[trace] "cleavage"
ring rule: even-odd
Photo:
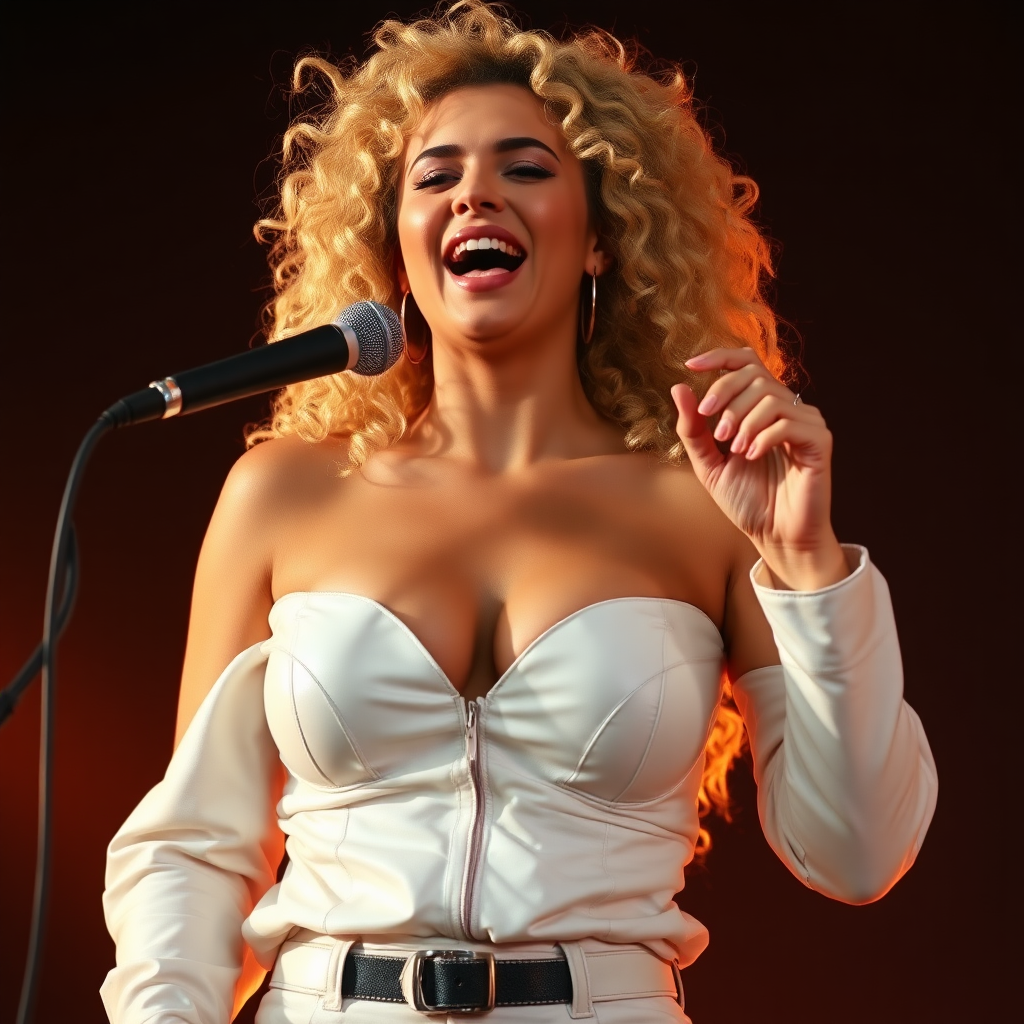
[[[516,655],[512,648],[512,635],[505,602],[491,595],[482,597],[478,605],[472,652],[467,673],[452,682],[467,701],[485,696],[513,663]],[[454,679],[448,672],[449,679]]]
[[[522,581],[506,596],[472,590],[454,583],[443,591],[433,590],[411,601],[407,591],[399,601],[381,601],[406,627],[438,665],[452,687],[468,701],[483,697],[504,677],[517,658],[551,628],[582,609],[607,600],[638,596],[669,597],[651,580],[638,575],[617,573],[610,579],[563,578],[560,588],[554,579]]]
[[[381,602],[400,619],[428,652],[454,687],[467,701],[485,696],[516,658],[511,627],[504,598],[491,593],[474,593],[464,586],[451,585],[439,591],[433,586],[427,594],[415,598],[408,590],[401,600]]]

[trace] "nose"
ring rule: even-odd
[[[493,176],[481,170],[467,167],[458,187],[452,196],[452,209],[454,214],[459,215],[476,214],[486,212],[497,212],[504,209],[505,202],[497,182]]]

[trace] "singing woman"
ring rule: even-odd
[[[383,22],[372,57],[351,68],[308,57],[295,70],[299,90],[321,90],[322,102],[286,134],[279,210],[258,228],[269,243],[277,295],[270,309],[270,341],[331,321],[342,306],[370,298],[402,312],[405,356],[379,378],[339,375],[287,388],[226,481],[199,558],[183,676],[176,748],[165,778],[144,799],[110,844],[105,907],[118,958],[101,991],[114,1024],[220,1024],[271,971],[259,1024],[374,1024],[475,1018],[500,1024],[590,1019],[606,1024],[686,1022],[680,973],[707,945],[706,929],[673,902],[701,837],[700,813],[746,728],[766,838],[797,879],[825,896],[855,904],[879,899],[913,863],[935,806],[935,767],[919,719],[903,701],[899,650],[886,584],[863,547],[840,545],[830,525],[830,433],[820,412],[785,385],[786,364],[761,287],[770,271],[768,247],[750,217],[757,190],[712,149],[680,72],[644,73],[609,34],[592,30],[561,40],[518,28],[491,7],[471,1],[416,23]]]

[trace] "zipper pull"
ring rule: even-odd
[[[467,751],[469,763],[471,767],[475,765],[477,761],[478,749],[478,714],[479,706],[475,700],[470,702],[467,707]]]

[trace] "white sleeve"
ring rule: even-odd
[[[921,845],[935,807],[938,781],[934,762],[920,719],[902,699],[902,665],[888,587],[863,548],[843,545],[854,572],[835,585],[813,592],[778,591],[758,584],[761,561],[750,571],[755,591],[774,634],[782,665],[753,670],[734,682],[735,699],[748,729],[758,790],[759,815],[768,842],[795,875],[808,886],[838,900],[859,904],[879,898],[909,869]]]
[[[264,655],[257,644],[234,659],[207,696],[173,756],[164,779],[147,794],[115,836],[108,849],[104,909],[108,929],[116,944],[116,966],[107,976],[100,994],[112,1024],[227,1024],[244,953],[240,924],[274,881],[281,848],[273,804],[280,762],[266,723],[263,702]]]

